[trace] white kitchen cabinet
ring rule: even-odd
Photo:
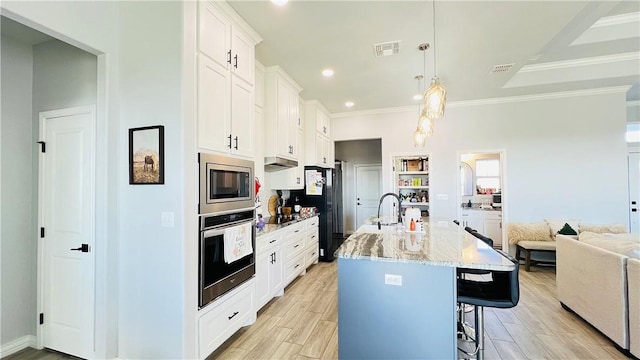
[[[330,137],[329,121],[330,122],[328,113],[318,101],[313,100],[305,102],[305,161],[306,165],[310,165],[327,168],[334,168],[334,144]]]
[[[301,122],[299,118],[299,94],[302,89],[291,77],[278,66],[274,66],[265,68],[265,114],[266,132],[265,157],[280,157],[292,160],[299,160],[299,155],[300,149],[298,145],[298,127]]]
[[[201,2],[199,10],[198,57],[197,101],[198,147],[203,150],[249,158],[254,157],[254,131],[253,121],[255,69],[255,44],[261,40],[257,34],[247,35],[248,26],[237,25],[237,20],[231,21],[235,14],[221,3]]]
[[[318,221],[318,217],[314,217],[306,221],[305,232],[305,267],[309,267],[309,266],[318,262],[319,254],[319,236]]]
[[[199,358],[203,359],[210,355],[217,348],[242,327],[250,325],[255,322],[257,314],[257,308],[255,307],[254,286],[254,279],[251,279],[239,286],[199,311],[197,318],[198,324],[198,345]]]
[[[288,190],[300,190],[304,188],[304,162],[299,160],[298,166],[288,169],[267,173],[270,185],[273,189]],[[298,135],[296,139],[297,146],[302,149],[303,132],[299,130],[297,132]]]
[[[492,211],[472,209],[462,209],[461,214],[461,225],[465,227],[469,227],[478,231],[479,233],[492,239],[494,243],[494,247],[498,248],[502,248],[502,215],[500,211]]]
[[[255,74],[255,45],[262,40],[248,25],[242,24],[239,16],[227,5],[220,2],[202,1],[199,5],[198,50],[211,59],[248,83],[254,86]]]
[[[267,234],[256,239],[256,272],[255,277],[256,285],[255,289],[256,309],[259,310],[275,296],[281,296],[283,292],[284,271],[285,259],[283,255],[283,237],[281,232],[275,232]]]

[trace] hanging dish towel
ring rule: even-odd
[[[229,264],[248,255],[253,253],[252,242],[252,226],[251,222],[246,224],[225,229],[224,236],[224,254],[225,262]]]

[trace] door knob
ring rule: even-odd
[[[361,203],[357,203],[357,205],[361,205]]]
[[[77,251],[86,252],[84,253],[89,252],[89,245],[87,244],[82,244],[81,247],[69,249],[72,251]]]

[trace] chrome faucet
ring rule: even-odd
[[[378,221],[377,226],[378,224],[378,228],[380,231],[382,225],[380,221],[380,209],[383,201],[385,197],[390,196],[391,196],[395,197],[398,203],[398,223],[402,223],[401,211],[400,209],[401,205],[401,201],[398,195],[394,193],[390,192],[382,195],[379,201],[377,217],[378,217]]]

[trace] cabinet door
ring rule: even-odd
[[[293,145],[292,154],[293,158],[297,160],[302,158],[299,155],[302,143],[299,139],[303,139],[303,135],[300,136],[298,133],[300,124],[299,111],[299,98],[298,94],[295,89],[290,87],[288,92],[289,100],[289,127],[290,141]]]
[[[292,159],[293,157],[293,150],[294,144],[290,142],[291,124],[289,118],[289,114],[290,110],[289,105],[290,98],[289,97],[289,90],[290,86],[280,78],[276,78],[276,95],[277,103],[276,107],[277,125],[277,148],[278,154],[287,158]]]
[[[257,306],[256,310],[258,310],[268,302],[271,298],[270,277],[269,278],[272,256],[272,251],[256,256],[255,267],[255,297],[257,302]]]
[[[330,136],[329,127],[329,120],[327,115],[322,111],[320,109],[316,109],[316,131],[321,134],[328,137]]]
[[[232,153],[243,156],[252,158],[254,155],[254,135],[253,116],[254,112],[253,99],[253,86],[247,83],[234,75],[232,75],[231,94],[231,105],[232,145]]]
[[[250,84],[254,86],[255,76],[255,48],[251,41],[235,27],[232,28],[231,49],[232,53],[231,62],[231,68],[234,74],[246,81]]]
[[[280,289],[284,287],[284,279],[285,259],[284,252],[281,246],[273,250],[274,257],[274,261],[270,268],[269,277],[270,289],[272,294],[276,292]]]
[[[231,48],[230,42],[231,36],[231,26],[229,20],[221,14],[208,2],[200,2],[199,12],[198,45],[199,50],[224,68],[228,69],[231,53],[229,52]]]
[[[502,243],[502,236],[501,219],[486,219],[484,223],[484,229],[485,233],[484,235],[492,239],[494,243],[494,247],[501,247]]]
[[[324,167],[328,167],[328,146],[329,140],[325,137],[318,134],[316,138],[316,162],[318,166]]]
[[[220,65],[204,56],[200,55],[198,58],[198,91],[197,95],[198,121],[198,146],[201,148],[224,153],[229,153],[229,136],[231,135],[230,122],[230,113],[229,109],[230,101],[230,81],[228,71]]]

